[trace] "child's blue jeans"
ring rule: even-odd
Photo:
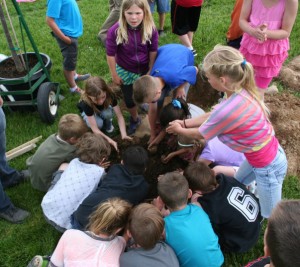
[[[113,115],[113,109],[110,105],[107,109],[103,110],[99,113],[95,113],[94,115],[98,128],[102,130],[106,130],[111,128]],[[83,111],[81,115],[82,116],[88,127],[90,127],[90,126],[87,119],[87,116]]]
[[[272,210],[281,199],[282,193],[282,187],[283,181],[287,172],[287,159],[284,151],[280,145],[279,147],[275,159],[268,165],[262,168],[256,168],[250,165],[247,160],[243,162],[238,171],[235,178],[242,183],[248,186],[252,181],[256,180],[257,185],[257,189],[261,210],[261,215],[265,218],[269,218]]]

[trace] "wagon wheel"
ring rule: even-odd
[[[50,82],[45,82],[40,85],[37,96],[37,108],[39,113],[42,120],[46,123],[52,124],[54,121],[57,114],[58,109],[59,101],[58,97],[56,97],[56,85]]]

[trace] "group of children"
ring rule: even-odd
[[[260,234],[262,218],[270,218],[265,236],[266,255],[271,255],[271,266],[288,266],[285,259],[276,256],[281,253],[272,241],[278,230],[277,220],[282,225],[299,217],[299,212],[284,218],[288,205],[298,205],[298,201],[282,202],[275,208],[281,199],[282,185],[287,169],[287,158],[276,137],[268,116],[269,112],[257,88],[266,88],[287,56],[289,34],[295,21],[297,6],[294,0],[286,1],[244,1],[241,13],[240,25],[245,33],[241,45],[241,52],[231,47],[217,46],[204,58],[201,71],[213,88],[226,95],[208,114],[185,102],[190,84],[195,84],[198,70],[194,62],[195,52],[192,47],[193,33],[197,28],[202,1],[172,1],[172,26],[184,45],[170,44],[158,47],[158,33],[154,25],[148,2],[144,0],[123,0],[119,20],[107,31],[106,46],[107,61],[113,82],[121,88],[125,104],[130,114],[128,130],[115,94],[102,78],[79,75],[75,72],[77,56],[77,39],[82,33],[82,27],[71,29],[60,18],[67,16],[66,10],[73,10],[72,25],[82,25],[79,10],[75,0],[58,3],[48,0],[47,22],[58,42],[64,58],[64,73],[72,92],[82,93],[77,107],[82,115],[66,114],[59,120],[58,133],[50,136],[27,162],[33,188],[46,192],[41,204],[46,220],[59,231],[64,232],[51,257],[34,257],[28,266],[44,266],[46,261],[51,266],[98,266],[99,262],[111,266],[221,266],[224,261],[223,252],[245,252],[255,245]],[[110,145],[118,151],[118,144],[106,134],[113,132],[112,117],[116,114],[122,139],[130,140],[140,122],[137,105],[148,103],[150,130],[149,148],[158,144],[167,134],[172,135],[179,150],[163,157],[164,164],[179,154],[191,162],[182,174],[178,172],[164,174],[159,177],[157,185],[158,197],[153,201],[154,205],[144,202],[148,193],[148,185],[143,175],[148,163],[148,152],[140,146],[130,146],[123,152],[120,164],[109,165]],[[259,199],[246,188],[255,180]],[[163,107],[165,97],[173,92],[173,101]],[[87,80],[83,91],[77,86],[75,80]],[[262,19],[258,12],[261,6],[269,14]],[[272,21],[273,17],[279,14],[280,20]],[[254,55],[259,51],[259,60]],[[161,128],[156,127],[159,120]]]

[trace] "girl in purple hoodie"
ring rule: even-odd
[[[112,26],[109,30],[107,35],[106,46],[107,61],[114,84],[121,86],[126,106],[130,114],[130,123],[128,133],[131,134],[135,132],[136,128],[140,123],[137,108],[133,100],[133,93],[132,84],[136,79],[150,71],[152,67],[156,57],[158,46],[158,33],[155,27],[147,0],[124,0],[121,7],[119,22]]]

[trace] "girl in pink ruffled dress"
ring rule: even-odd
[[[256,84],[263,96],[265,91],[274,77],[278,75],[283,63],[288,56],[289,44],[289,37],[296,18],[298,6],[298,0],[244,0],[240,17],[240,26],[244,33],[241,43],[240,52],[244,55],[245,59],[253,65],[255,73],[255,80]]]

